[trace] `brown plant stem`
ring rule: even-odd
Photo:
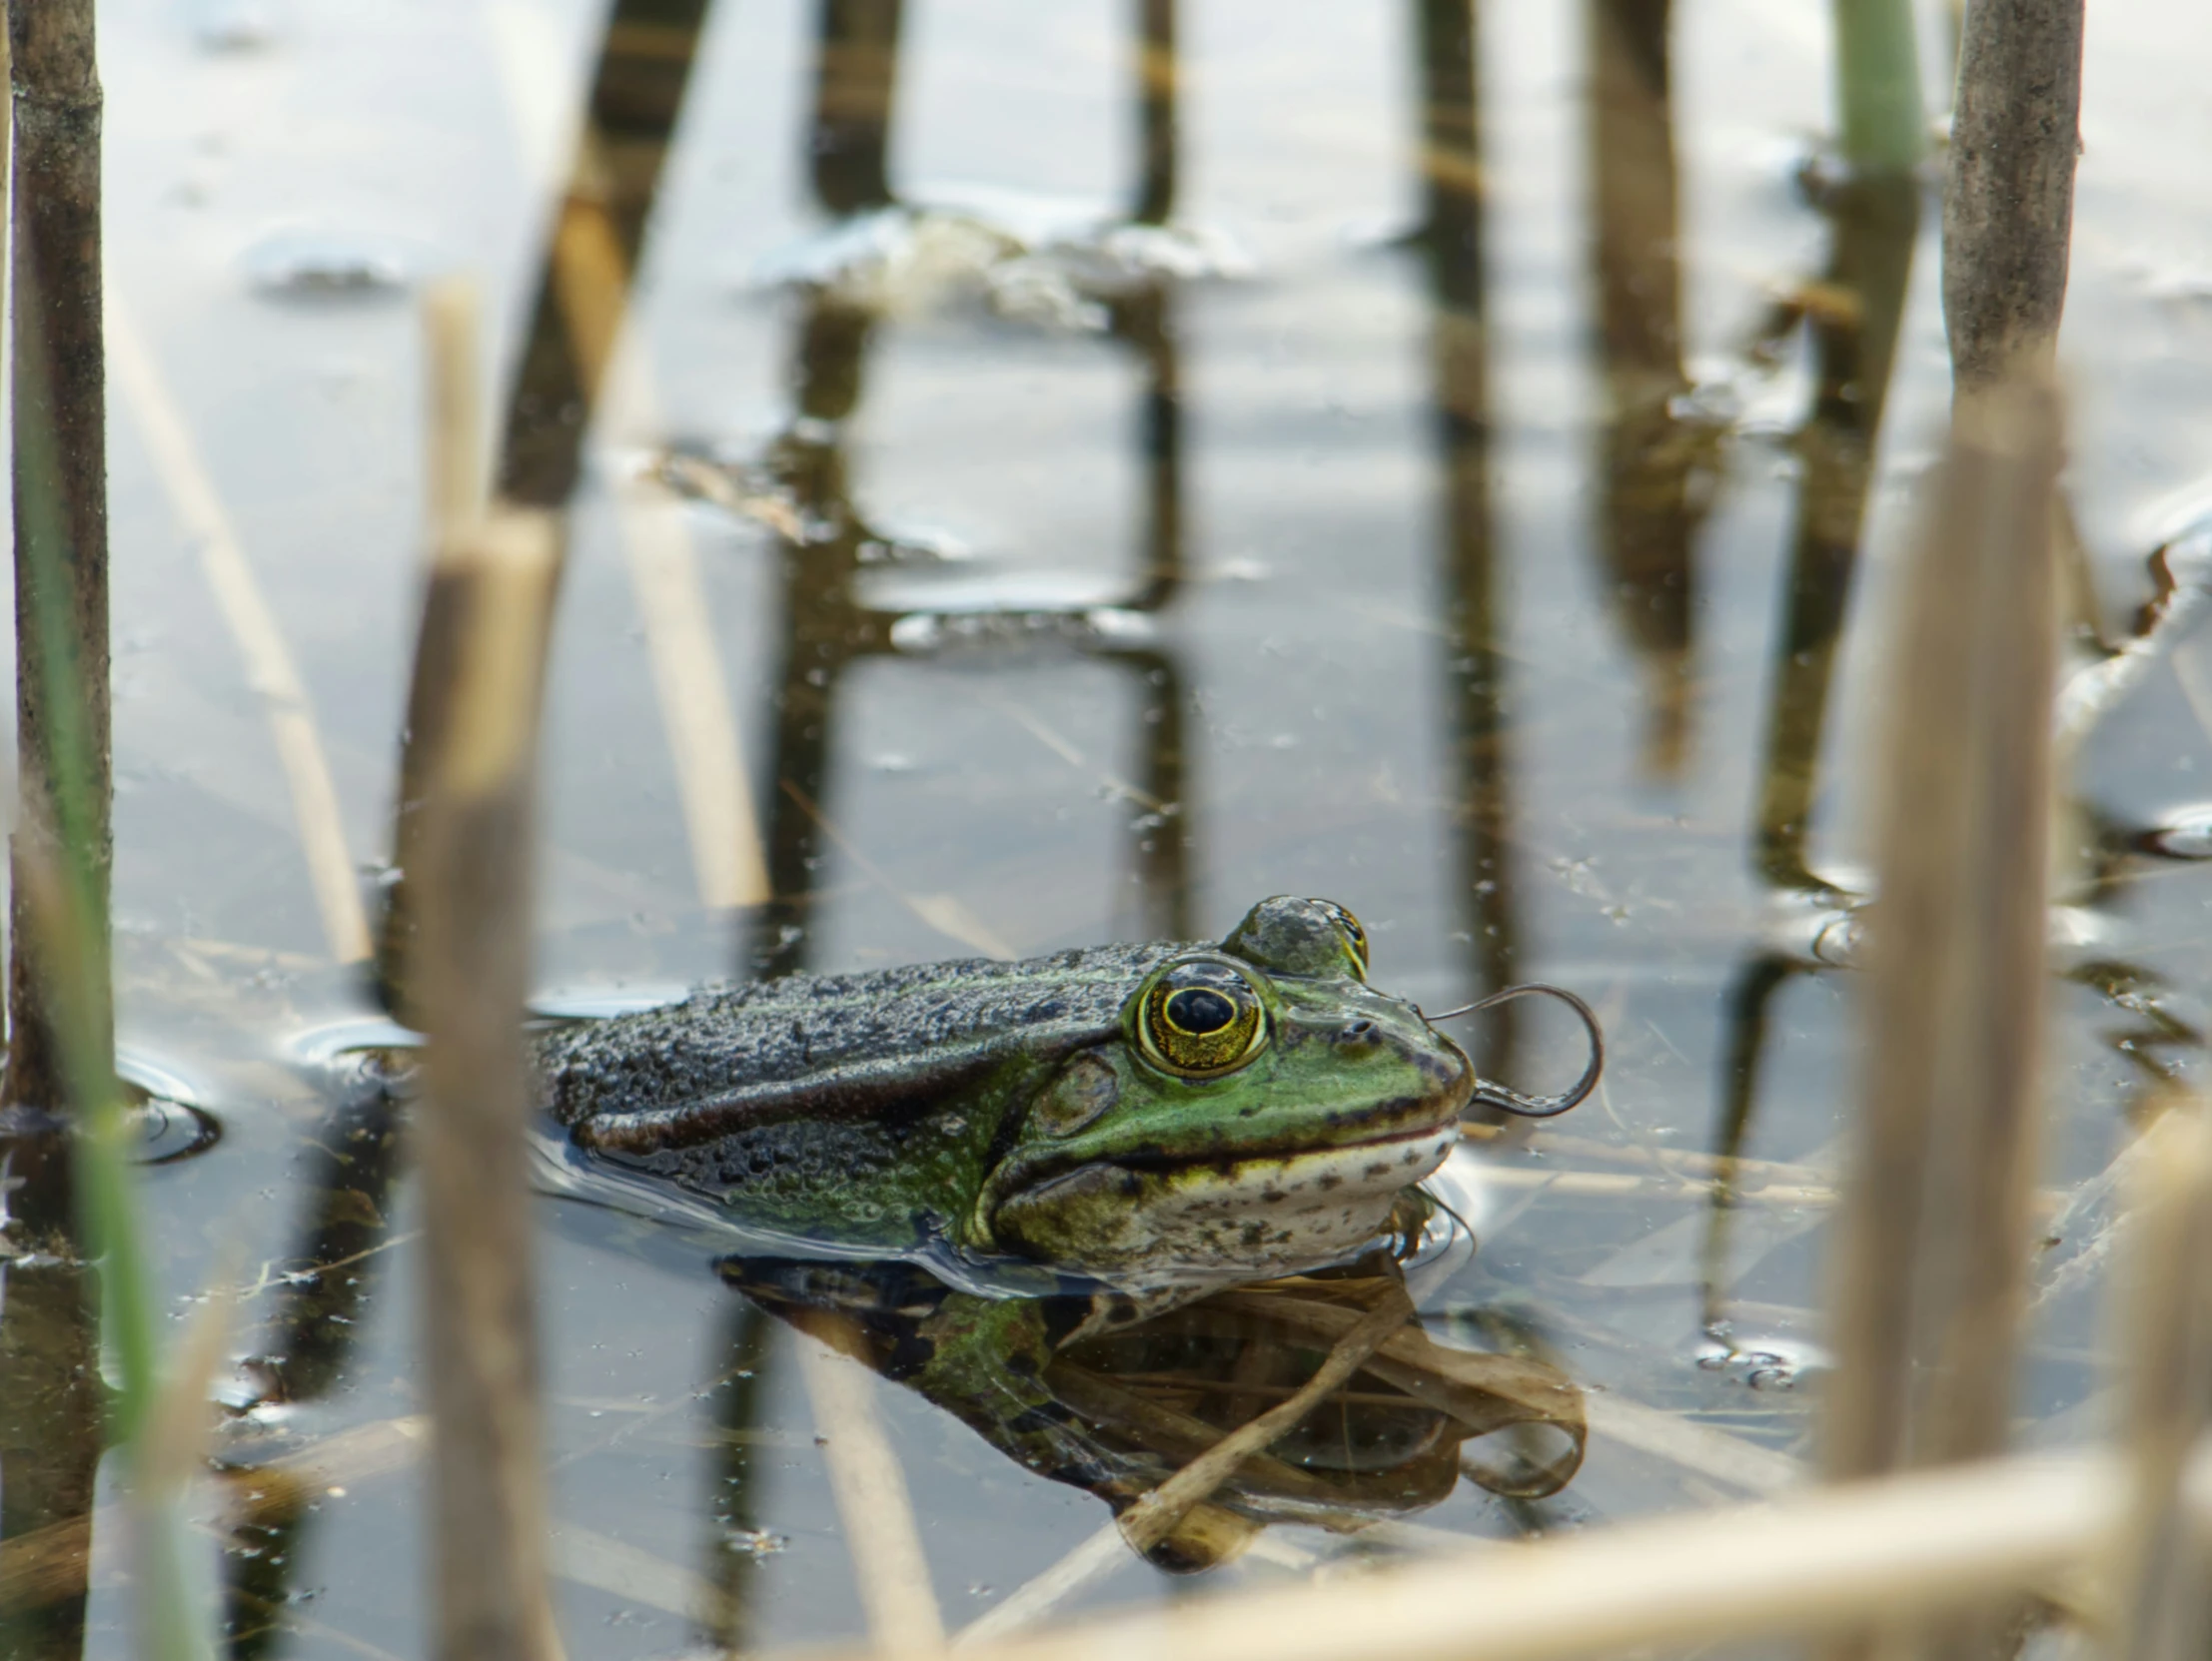
[[[52,804],[61,783],[56,744],[71,728],[84,753],[72,834],[81,838],[94,915],[84,920],[105,952],[111,847],[107,541],[100,213],[102,99],[96,64],[91,0],[8,0],[13,133],[11,315],[18,751],[24,799]],[[11,872],[8,1064],[0,1100],[55,1111],[67,1101],[50,969],[42,960],[25,907],[25,857],[60,860],[52,816],[28,813],[16,830]],[[113,1040],[105,972],[89,990],[102,1002],[84,1024],[104,1047]],[[65,685],[77,709],[57,715],[48,698],[53,685]],[[41,615],[65,624],[61,641],[45,640]],[[62,680],[55,680],[47,653],[60,646]],[[40,591],[51,580],[66,590],[53,597]]]
[[[501,504],[474,514],[465,498],[474,446],[468,381],[475,350],[466,292],[448,285],[430,297],[433,378],[438,539],[421,635],[444,648],[419,658],[416,694],[439,718],[412,736],[422,761],[416,870],[421,902],[409,982],[427,1026],[426,1097],[415,1121],[416,1159],[425,1190],[426,1344],[436,1454],[432,1475],[437,1654],[444,1661],[543,1661],[559,1653],[548,1599],[527,1143],[532,1086],[523,1032],[532,942],[533,812],[546,645],[558,567],[557,527],[551,513]]]
[[[2077,153],[2084,0],[1969,0],[1963,18],[1943,220],[1943,302],[1957,397],[1970,398],[1989,392],[2013,372],[2047,372],[2058,330],[2067,279],[2074,174]]]

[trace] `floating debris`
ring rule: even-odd
[[[261,51],[276,43],[282,30],[276,0],[197,0],[190,12],[193,39],[202,50],[214,53],[233,53]]]
[[[250,247],[241,262],[250,286],[268,297],[287,299],[383,299],[402,295],[424,276],[429,262],[423,250],[396,238],[370,233],[288,229],[268,234]]]
[[[880,313],[917,316],[971,303],[1004,320],[1077,333],[1103,333],[1113,325],[1111,303],[1159,285],[1248,278],[1254,267],[1235,240],[1214,227],[1132,224],[1094,206],[1003,191],[971,190],[947,194],[936,203],[896,206],[850,219],[766,257],[751,272],[756,287],[801,286],[830,291],[851,305]]]

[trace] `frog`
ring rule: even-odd
[[[544,1105],[580,1158],[688,1192],[744,1226],[856,1255],[1017,1259],[1106,1287],[1195,1289],[1299,1273],[1351,1257],[1386,1230],[1400,1196],[1435,1172],[1459,1142],[1461,1115],[1478,1099],[1558,1112],[1479,1081],[1469,1055],[1414,1005],[1369,984],[1369,936],[1351,911],[1332,901],[1280,895],[1257,903],[1220,942],[1155,942],[1074,949],[1020,961],[971,960],[705,988],[674,1004],[546,1032],[536,1043]]]

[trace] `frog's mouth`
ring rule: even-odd
[[[978,1217],[997,1246],[1110,1280],[1255,1277],[1292,1272],[1342,1258],[1381,1232],[1397,1194],[1432,1175],[1459,1140],[1456,1117],[1439,1124],[1433,1112],[1420,1124],[1395,1124],[1367,1138],[1332,1144],[1250,1145],[1212,1155],[1176,1156],[1141,1150],[1037,1162],[995,1177]]]

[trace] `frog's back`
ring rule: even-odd
[[[703,989],[677,1004],[553,1030],[538,1046],[547,1105],[556,1119],[571,1126],[600,1116],[656,1113],[737,1093],[847,1074],[909,1072],[918,1080],[952,1059],[1020,1049],[1059,1053],[1112,1035],[1129,993],[1151,968],[1186,947],[1157,943],[1073,950],[1019,962],[964,960],[841,975],[795,975],[767,982]]]

